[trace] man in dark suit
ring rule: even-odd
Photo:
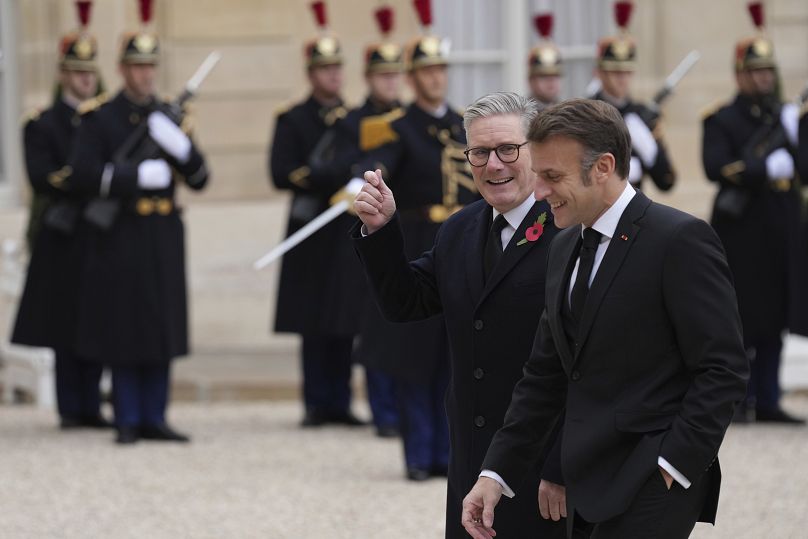
[[[357,276],[361,271],[355,259],[343,254],[351,253],[347,233],[354,220],[344,213],[284,256],[280,272],[274,330],[280,333],[295,333],[301,336],[304,413],[302,427],[318,427],[328,423],[355,426],[364,424],[351,411],[351,374],[354,337],[358,332],[362,301],[356,299],[365,284]],[[307,74],[312,93],[306,100],[278,114],[269,156],[271,179],[276,188],[291,191],[292,197],[287,226],[287,235],[291,235],[329,207],[332,196],[344,186],[348,179],[339,169],[325,159],[313,159],[324,134],[335,122],[346,115],[340,95],[342,84],[342,53],[337,39],[328,34],[306,42],[305,51]],[[319,26],[325,27],[325,10],[323,2],[314,2]]]
[[[60,43],[59,76],[58,91],[52,107],[29,117],[24,126],[25,163],[33,193],[28,235],[31,256],[25,286],[10,342],[26,345],[53,348],[55,355],[55,376],[57,404],[61,428],[91,427],[102,428],[113,426],[100,414],[101,398],[99,384],[103,366],[78,355],[76,351],[76,317],[80,300],[78,289],[82,265],[86,256],[86,243],[77,228],[83,227],[80,217],[84,202],[82,195],[71,190],[65,180],[69,173],[67,164],[79,122],[79,104],[98,94],[99,82],[96,61],[97,46],[95,38],[86,31],[90,11],[80,9],[81,30],[64,36]]]
[[[627,182],[631,146],[627,128],[616,108],[601,101],[576,99],[543,110],[528,133],[533,167],[538,175],[536,196],[549,202],[557,225],[563,228],[549,248],[545,309],[522,380],[517,385],[502,429],[495,435],[484,461],[482,475],[463,503],[462,523],[475,539],[493,537],[494,509],[503,493],[512,497],[518,483],[535,462],[559,413],[565,409],[561,453],[570,520],[596,538],[686,538],[698,520],[714,522],[720,479],[717,453],[736,404],[744,395],[748,373],[732,280],[720,242],[708,224],[687,214],[650,201]],[[516,494],[532,497],[532,490]]]
[[[387,319],[395,321],[421,320],[442,312],[448,333],[452,380],[445,401],[451,435],[452,450],[449,463],[446,538],[467,537],[459,522],[462,496],[474,482],[492,436],[501,425],[514,386],[521,374],[544,301],[543,295],[548,245],[558,230],[553,226],[547,203],[533,200],[534,177],[524,145],[527,126],[538,110],[537,102],[511,93],[499,93],[482,97],[465,111],[464,122],[470,148],[466,151],[475,183],[484,200],[469,205],[449,218],[442,226],[432,248],[418,258],[408,263],[400,220],[393,195],[378,172],[366,172],[367,182],[354,205],[365,226],[354,228],[355,246],[365,266],[377,303]],[[541,514],[554,520],[541,520],[535,498],[514,499],[503,505],[506,525],[500,530],[503,537],[563,537],[564,525],[557,520],[566,512],[558,465],[543,475],[551,482],[542,482]],[[541,477],[542,463],[537,462],[523,475],[526,488],[537,491]]]
[[[806,306],[806,253],[804,213],[800,180],[797,173],[797,110],[794,104],[783,105],[777,93],[776,64],[771,41],[762,34],[738,41],[735,48],[735,69],[738,92],[732,101],[720,107],[714,107],[704,115],[702,156],[706,177],[720,187],[714,202],[711,222],[725,248],[736,286],[745,344],[751,363],[751,376],[746,400],[739,406],[735,418],[739,422],[758,421],[803,426],[805,419],[793,416],[781,408],[779,375],[784,331],[808,336],[808,310]]]

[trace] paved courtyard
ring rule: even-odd
[[[110,432],[58,432],[52,413],[28,405],[0,406],[0,538],[312,538],[393,539],[442,537],[445,483],[439,479],[416,485],[402,480],[400,442],[375,438],[369,428],[304,430],[295,426],[301,410],[293,401],[178,403],[171,409],[172,423],[194,434],[194,442],[187,446],[145,443],[125,448],[114,446]],[[721,453],[724,476],[718,526],[697,525],[693,538],[803,539],[808,535],[808,428],[743,426],[731,428]],[[808,416],[808,396],[789,396],[784,403],[790,410]]]

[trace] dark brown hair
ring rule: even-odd
[[[602,101],[587,99],[570,99],[543,109],[532,122],[527,135],[528,141],[538,143],[544,142],[555,136],[568,137],[580,143],[583,148],[581,163],[583,182],[588,185],[588,173],[601,154],[610,153],[615,157],[615,171],[623,179],[628,177],[631,146],[628,130],[619,111],[612,105]]]

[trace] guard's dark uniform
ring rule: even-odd
[[[460,114],[448,108],[440,119],[412,104],[405,109],[400,109],[385,115],[366,119],[360,127],[360,147],[369,152],[360,163],[360,170],[373,170],[379,168],[395,195],[405,240],[407,259],[413,259],[432,247],[442,222],[463,205],[477,199],[463,151],[466,141]],[[443,401],[448,384],[448,347],[443,318],[438,316],[419,322],[399,324],[388,323],[374,305],[365,318],[362,331],[361,359],[365,364],[393,374],[398,388],[406,463],[409,470],[445,470],[448,462],[448,431]],[[408,63],[417,66],[420,58],[427,65],[446,62],[439,55],[437,45],[425,42],[435,37],[425,37],[410,46]]]
[[[102,368],[100,364],[81,360],[75,353],[76,324],[79,300],[78,289],[82,265],[86,252],[85,238],[75,230],[84,225],[79,221],[83,203],[81,194],[70,191],[64,183],[66,165],[79,119],[77,111],[58,98],[53,106],[27,121],[24,130],[25,159],[30,182],[35,194],[45,204],[40,221],[35,227],[37,234],[33,246],[26,281],[11,339],[12,343],[53,348],[56,356],[56,389],[58,409],[63,421],[88,421],[99,416],[100,401],[99,384]]]
[[[663,191],[668,191],[674,186],[676,179],[676,174],[669,158],[665,143],[661,137],[658,121],[658,115],[645,105],[641,103],[629,100],[624,105],[617,107],[623,118],[630,113],[636,113],[654,135],[658,150],[655,164],[649,168],[640,158],[643,174],[641,181],[631,184],[638,189],[642,188],[642,179],[648,176],[652,180],[657,188]],[[609,102],[611,102],[603,96],[602,92],[598,92],[593,98]],[[639,157],[636,152],[632,147],[632,157]]]
[[[31,254],[26,281],[10,342],[18,344],[52,348],[55,354],[55,375],[57,404],[62,427],[81,426],[109,426],[100,414],[100,398],[99,383],[102,371],[100,364],[84,360],[76,351],[76,321],[80,297],[78,293],[82,265],[86,252],[85,237],[80,233],[83,196],[71,190],[64,180],[71,171],[66,167],[80,118],[76,110],[64,100],[61,90],[52,106],[40,114],[33,115],[24,125],[25,162],[33,194],[33,200],[28,235]],[[81,31],[66,35],[61,41],[59,68],[66,71],[96,72],[95,58],[97,51],[96,40],[86,31],[90,12],[80,10]]]
[[[712,223],[724,245],[735,281],[746,346],[755,349],[757,357],[750,382],[750,395],[756,395],[758,408],[777,409],[779,400],[778,367],[782,344],[781,334],[787,327],[792,333],[806,334],[808,327],[803,298],[805,275],[800,269],[804,267],[805,243],[802,237],[802,212],[799,184],[794,177],[770,181],[766,171],[766,158],[776,149],[785,148],[796,157],[795,149],[782,136],[779,143],[774,141],[775,131],[770,128],[771,123],[779,124],[779,110],[772,110],[753,98],[738,95],[732,102],[709,114],[704,118],[703,161],[707,177],[720,186],[713,208]],[[765,366],[768,373],[754,372]]]
[[[808,102],[805,102],[800,111],[798,130],[798,141],[797,164],[799,177],[803,183],[808,182]]]

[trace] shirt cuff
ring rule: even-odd
[[[370,234],[369,233],[365,224],[363,223],[360,229],[360,233],[363,238],[368,236]]]
[[[506,483],[499,474],[491,470],[482,470],[478,477],[487,477],[496,481],[502,486],[503,490],[502,494],[509,498],[513,498],[515,494],[512,490]]]
[[[691,485],[691,482],[663,457],[659,456],[658,459],[658,465],[671,475],[674,480],[681,485],[684,489],[688,489]]]

